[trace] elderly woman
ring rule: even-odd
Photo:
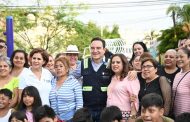
[[[51,89],[51,81],[53,78],[53,77],[50,71],[45,68],[43,68],[48,62],[48,55],[46,51],[44,49],[40,48],[34,48],[30,53],[30,55],[29,55],[31,67],[29,69],[29,73],[25,75],[26,80],[24,80],[19,84],[19,88],[21,91],[27,86],[33,86],[37,88],[40,94],[41,100],[42,98],[42,102],[43,106],[45,104],[49,105],[49,93]]]
[[[143,79],[142,77],[140,78],[139,76],[140,86],[140,91],[138,96],[140,101],[141,101],[142,97],[146,95],[147,94],[152,93],[156,93],[160,95],[161,95],[164,100],[164,105],[165,113],[163,114],[168,115],[170,109],[171,97],[171,87],[169,83],[165,77],[157,75],[157,64],[155,60],[151,58],[147,58],[142,61],[142,73]]]
[[[63,57],[62,57],[55,60],[55,71],[56,77],[52,82],[52,88],[50,94],[50,102],[51,106],[54,110],[58,116],[60,120],[62,120],[70,122],[73,116],[76,111],[77,110],[83,106],[82,89],[81,85],[75,77],[71,75],[69,75],[69,62],[67,58]]]
[[[3,89],[1,88],[6,88],[13,92],[13,99],[10,105],[10,107],[15,107],[17,105],[18,97],[18,87],[19,79],[15,77],[14,77],[10,74],[11,70],[12,67],[10,62],[8,58],[6,57],[1,57],[0,60],[0,88]]]
[[[131,104],[131,102],[130,97],[134,95],[137,96],[140,89],[140,85],[138,80],[137,78],[132,81],[130,81],[128,80],[129,64],[126,57],[122,54],[114,54],[111,59],[111,71],[113,72],[113,76],[112,77],[111,82],[108,87],[107,94],[108,95],[107,102],[107,106],[115,106],[119,107],[122,112],[123,122],[124,122],[130,117],[131,107],[132,105],[135,106],[137,112],[138,110],[138,99]]]
[[[65,53],[67,58],[68,58],[70,65],[70,69],[69,74],[73,75],[76,79],[79,79],[81,76],[81,63],[78,59],[79,55],[79,51],[76,45],[69,45],[67,48],[66,52]]]

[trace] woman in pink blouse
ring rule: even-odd
[[[180,69],[181,67],[181,71],[175,76],[172,90],[173,92],[173,103],[174,101],[173,107],[175,116],[176,116],[182,113],[187,112],[189,113],[190,111],[190,68],[189,64],[190,60],[190,51],[186,48],[182,48],[178,50],[177,55],[177,65]]]
[[[108,94],[107,102],[107,106],[115,106],[119,107],[122,112],[123,121],[125,121],[129,118],[131,109],[131,106],[135,106],[137,112],[138,106],[138,98],[136,101],[132,102],[130,101],[130,97],[134,96],[138,96],[138,94],[140,87],[138,79],[136,79],[133,81],[129,81],[127,77],[129,70],[129,64],[126,57],[122,54],[114,54],[111,59],[111,64],[110,64],[113,74],[111,82],[108,87],[107,96]]]

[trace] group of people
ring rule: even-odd
[[[157,62],[151,55],[143,42],[135,42],[132,48],[134,52],[130,61],[124,54],[113,54],[106,49],[106,44],[104,40],[98,37],[96,37],[91,40],[90,48],[91,52],[91,57],[79,61],[79,57],[80,53],[76,45],[69,45],[64,53],[59,53],[55,58],[45,50],[41,48],[35,48],[28,54],[22,50],[15,50],[10,58],[6,58],[6,42],[0,39],[0,97],[0,121],[7,121],[14,122],[13,119],[19,119],[21,114],[23,122],[41,122],[52,121],[81,122],[82,120],[85,122],[111,122],[115,120],[122,122],[145,122],[149,121],[156,122],[173,122],[172,119],[177,118],[182,114],[190,112],[190,90],[189,86],[190,70],[189,64],[190,58],[190,39],[186,40],[183,45],[179,45],[178,50],[172,49],[167,50],[164,55],[163,65]],[[88,117],[89,121],[83,119]]]

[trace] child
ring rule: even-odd
[[[36,109],[34,113],[35,122],[58,122],[58,120],[54,111],[52,108],[46,105],[42,106],[41,106]]]
[[[21,99],[21,100],[18,106],[18,110],[20,111],[24,111],[26,115],[29,122],[34,122],[33,119],[33,114],[35,109],[42,105],[42,102],[38,91],[37,88],[36,88],[33,86],[27,86],[29,87],[25,87],[22,92]]]
[[[86,108],[81,108],[77,110],[74,115],[72,121],[75,122],[93,122],[92,117],[90,111]]]
[[[101,111],[100,122],[121,122],[122,120],[122,114],[120,109],[116,106],[110,106],[105,108],[104,108],[102,112]]]
[[[9,118],[9,121],[7,122],[28,122],[27,119],[27,118],[24,112],[20,111],[17,111],[13,112]]]
[[[186,113],[183,113],[177,116],[175,120],[175,122],[190,122],[190,113],[184,112]]]
[[[12,112],[12,109],[9,108],[9,106],[12,100],[12,92],[8,89],[1,89],[0,92],[0,122],[7,122]]]
[[[146,95],[142,98],[141,103],[141,115],[137,120],[135,117],[136,113],[133,111],[131,111],[131,113],[130,118],[128,122],[150,122],[148,121],[153,122],[174,122],[173,120],[167,117],[163,116],[164,112],[164,104],[163,100],[161,96],[155,93],[151,93]]]

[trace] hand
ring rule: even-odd
[[[137,71],[136,71],[132,70],[134,71],[129,71],[128,74],[128,80],[135,80],[137,77]]]
[[[130,97],[130,102],[136,102],[137,98],[137,95],[131,94]]]
[[[24,122],[28,122],[28,120],[26,119],[24,119]]]

